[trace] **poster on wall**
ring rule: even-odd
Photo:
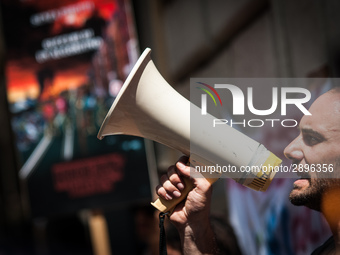
[[[101,141],[96,138],[100,126],[107,112],[118,93],[139,55],[131,4],[126,0],[1,0],[2,15],[6,50],[5,73],[8,103],[11,116],[11,123],[14,134],[20,177],[27,182],[32,215],[39,216],[62,212],[70,212],[85,208],[101,207],[127,201],[150,198],[150,191],[144,142],[142,138],[123,136],[112,136]]]

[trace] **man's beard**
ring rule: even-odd
[[[324,173],[318,173],[316,177],[312,179],[309,172],[300,174],[301,177],[309,181],[309,186],[303,191],[298,194],[294,195],[294,188],[289,196],[289,200],[293,205],[300,206],[302,205],[314,210],[321,211],[322,206],[323,198],[326,192],[332,189],[340,188],[340,174],[335,174],[340,168],[340,156],[334,165],[332,164],[334,168],[333,172],[328,171]],[[297,164],[299,163],[295,162]]]
[[[322,198],[326,190],[331,186],[332,180],[330,179],[319,179],[317,178],[312,180],[308,179],[309,183],[309,187],[305,188],[307,189],[298,194],[293,194],[294,189],[290,194],[289,197],[290,202],[294,205],[299,206],[303,205],[306,206],[311,209],[319,211],[321,210],[322,200]]]

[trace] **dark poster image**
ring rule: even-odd
[[[1,0],[6,51],[6,61],[5,70],[7,89],[7,96],[12,116],[11,121],[15,137],[20,177],[26,181],[33,216],[44,216],[57,213],[72,212],[84,208],[93,208],[111,206],[115,203],[123,203],[151,197],[150,193],[144,140],[136,137],[116,136],[99,141],[96,136],[100,126],[107,112],[139,54],[134,28],[130,3],[125,0],[92,0],[88,1],[76,0]]]

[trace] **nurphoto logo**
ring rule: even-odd
[[[201,93],[201,115],[207,115],[208,103],[207,104],[208,99],[207,95],[209,95],[215,106],[223,107],[223,102],[220,95],[227,93],[231,94],[232,98],[232,115],[239,116],[245,115],[245,106],[249,111],[249,112],[257,116],[267,116],[272,114],[279,109],[281,116],[287,116],[287,106],[290,105],[294,106],[297,110],[301,111],[304,115],[312,115],[303,104],[307,103],[311,98],[311,93],[308,89],[299,87],[271,87],[271,98],[266,99],[271,101],[271,106],[266,109],[257,109],[254,105],[254,98],[253,87],[247,87],[246,94],[237,86],[232,84],[227,84],[217,83],[212,86],[206,83],[200,82],[195,82],[201,86],[196,87],[205,93]],[[224,119],[219,119],[215,118],[212,123],[213,127],[222,124],[229,124],[230,126],[237,125],[252,127],[262,127],[266,122],[271,124],[271,127],[275,127],[275,125],[278,121],[283,127],[296,127],[299,123],[294,119],[269,118],[263,119],[245,119],[236,122],[231,119],[230,120]]]

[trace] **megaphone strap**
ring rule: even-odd
[[[160,212],[159,217],[159,225],[160,231],[159,248],[159,254],[162,255],[167,255],[166,239],[166,235],[164,225],[164,220],[165,216],[170,212],[162,213],[164,212]]]

